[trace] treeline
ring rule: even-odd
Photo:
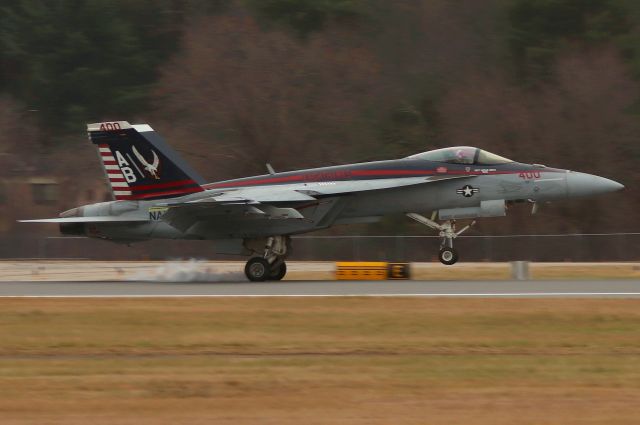
[[[334,40],[343,51],[356,46],[347,44],[357,38],[358,47],[368,49],[380,67],[414,65],[415,69],[398,70],[398,76],[413,76],[407,87],[417,97],[433,97],[436,91],[447,90],[442,81],[450,74],[446,66],[477,65],[478,72],[494,66],[507,73],[516,85],[537,85],[554,81],[554,65],[563,54],[604,45],[614,45],[635,78],[640,77],[640,4],[633,0],[498,0],[476,1],[416,0],[398,3],[381,0],[81,0],[72,1],[12,0],[0,5],[0,88],[37,115],[40,126],[60,134],[71,134],[81,128],[85,121],[114,114],[124,116],[147,113],[155,108],[152,100],[164,67],[177,55],[190,53],[182,40],[188,39],[203,26],[215,27],[231,19],[249,19],[257,32],[244,37],[280,36],[300,51],[312,47],[314,40],[345,36],[347,40]],[[451,61],[456,54],[460,56],[484,56],[485,60],[468,64]],[[401,118],[403,107],[387,111],[391,124]],[[226,28],[230,42],[243,34],[241,28]],[[417,99],[405,96],[404,101],[415,104]],[[195,43],[211,44],[205,37]]]
[[[475,145],[515,159],[577,169],[616,178],[632,186],[639,160],[640,3],[634,0],[410,0],[400,2],[381,0],[12,0],[0,5],[0,148],[25,160],[24,150],[39,152],[38,158],[54,158],[58,172],[100,178],[98,165],[83,135],[85,122],[118,119],[152,123],[210,180],[263,172],[265,161],[283,169],[397,157],[442,146],[461,144]],[[538,222],[551,222],[552,230],[601,229],[629,230],[628,218],[640,207],[638,191],[630,189],[613,209],[603,201],[557,207],[532,221],[516,213],[508,226],[524,231]],[[387,224],[389,231],[397,231],[401,225],[392,220]],[[18,139],[6,136],[7,131],[23,135]]]

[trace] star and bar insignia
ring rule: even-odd
[[[455,190],[457,194],[461,194],[465,197],[472,197],[475,193],[479,192],[479,188],[475,188],[469,185],[465,185],[463,188]]]

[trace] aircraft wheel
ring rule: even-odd
[[[444,248],[440,250],[439,255],[439,259],[442,264],[449,265],[455,264],[458,260],[458,255],[456,251],[452,248]]]
[[[265,259],[261,257],[253,257],[247,261],[245,268],[245,274],[247,278],[251,281],[255,282],[259,282],[267,280],[270,276],[270,266],[269,262]]]
[[[286,275],[287,269],[286,264],[285,262],[281,262],[276,268],[271,270],[268,279],[277,281],[282,280],[285,275]]]

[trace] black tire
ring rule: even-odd
[[[269,280],[271,280],[278,281],[283,279],[286,274],[287,270],[286,263],[282,261],[279,265],[274,268],[272,267],[271,271],[269,275]]]
[[[458,260],[458,255],[456,251],[452,248],[444,248],[440,250],[439,255],[439,259],[442,264],[446,265],[450,265],[455,264]]]
[[[245,268],[245,274],[247,278],[251,281],[255,282],[259,282],[266,281],[270,276],[270,265],[268,261],[263,258],[259,257],[253,257],[247,261]]]

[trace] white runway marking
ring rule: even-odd
[[[352,297],[425,297],[429,298],[438,297],[570,297],[619,296],[623,297],[630,296],[640,296],[640,292],[525,292],[521,293],[514,292],[510,293],[423,293],[407,294],[403,293],[359,294],[177,294],[173,295],[169,294],[138,294],[124,295],[126,294],[102,295],[0,295],[0,298],[234,298],[238,297],[245,298],[305,298],[309,297],[318,298],[326,297],[329,298]]]
[[[350,297],[400,297],[485,298],[584,297],[615,297],[640,298],[640,280],[603,280],[599,281],[352,281],[289,281],[260,283],[244,282],[132,282],[107,282],[103,281],[89,282],[0,282],[0,297],[23,298],[221,298],[238,297],[255,298]]]

